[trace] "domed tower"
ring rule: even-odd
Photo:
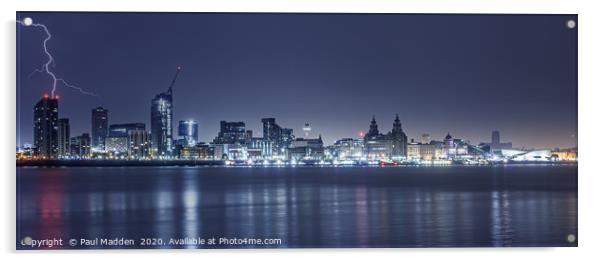
[[[444,141],[445,145],[449,146],[453,146],[453,139],[449,132],[448,132],[444,139]]]
[[[373,116],[371,122],[369,130],[366,136],[371,137],[378,136],[379,134],[378,126],[375,119],[375,116]]]
[[[397,158],[403,158],[407,156],[407,135],[403,132],[401,122],[397,113],[393,124],[393,128],[391,133],[392,145],[392,157]]]

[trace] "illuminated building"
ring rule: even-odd
[[[365,134],[364,139],[365,149],[367,158],[371,160],[386,159],[401,159],[407,157],[407,137],[401,127],[401,123],[397,114],[394,122],[392,131],[386,134],[381,134],[378,129],[378,124],[377,126],[375,118],[373,115],[368,133]]]
[[[263,138],[267,140],[272,141],[273,145],[273,155],[277,155],[281,156],[286,155],[286,151],[291,143],[294,139],[293,130],[289,128],[283,128],[276,123],[275,118],[262,118],[263,130]]]
[[[414,142],[413,138],[411,142],[407,144],[407,155],[408,159],[420,159],[421,157],[420,151],[422,143],[420,143]]]
[[[81,136],[72,137],[70,142],[71,150],[71,156],[74,157],[83,158],[85,159],[90,157],[91,153],[91,138],[89,134],[84,132]]]
[[[339,160],[361,160],[363,156],[364,148],[364,142],[362,139],[344,138],[336,141],[330,148],[330,153],[332,158]]]
[[[92,117],[91,121],[92,129],[91,127],[92,143],[92,147],[97,150],[104,150],[104,140],[108,134],[108,110],[101,107],[96,108],[92,109]]]
[[[505,149],[501,149],[501,153],[503,157],[509,160],[517,162],[547,162],[551,160],[552,154],[551,150],[539,150],[527,151],[519,150]]]
[[[113,156],[124,156],[137,157],[148,156],[148,152],[143,152],[137,151],[135,155],[132,155],[132,147],[136,147],[143,151],[148,151],[148,149],[144,148],[150,146],[150,142],[143,140],[148,139],[149,135],[145,132],[146,125],[143,123],[126,123],[122,124],[114,124],[110,125],[108,135],[105,139],[105,151],[109,153]],[[132,133],[136,134],[133,138],[139,140],[137,141],[132,141]],[[133,144],[135,142],[138,144]]]
[[[35,104],[34,111],[34,120],[33,118],[34,126],[34,144],[38,156],[47,159],[56,159],[58,156],[58,97],[49,97],[48,95],[44,95],[44,97]]]
[[[240,144],[245,142],[246,133],[245,128],[245,122],[232,122],[220,121],[220,130],[217,137],[214,139],[213,143],[218,144]]]
[[[171,89],[169,91],[156,95],[154,99],[151,102],[151,127],[152,149],[154,153],[157,157],[168,157],[172,155],[172,121],[173,117],[172,106],[172,94]]]
[[[106,151],[114,156],[124,156],[128,153],[129,145],[128,140],[128,136],[109,136],[105,138],[105,151]]]
[[[444,139],[443,143],[444,155],[445,153],[444,158],[452,159],[458,157],[463,157],[467,155],[468,153],[468,143],[460,139],[455,139],[449,134],[451,133],[447,133],[446,137]]]
[[[61,158],[68,157],[70,154],[70,128],[69,119],[65,118],[62,118],[58,120],[58,157]]]
[[[137,159],[149,157],[151,156],[151,140],[149,132],[145,130],[128,130],[128,142],[129,146],[128,149],[128,153],[129,157]]]
[[[196,121],[192,120],[181,120],[180,122],[179,120],[178,131],[178,137],[186,142],[187,146],[193,146],[197,143],[198,139],[198,124]]]
[[[324,156],[324,151],[323,142],[321,136],[316,139],[312,139],[298,138],[292,141],[288,149],[288,158],[292,160],[301,160],[305,159],[318,160],[322,159]]]
[[[302,129],[304,131],[305,137],[306,138],[308,138],[310,133],[312,129],[309,123],[305,123],[305,124]]]
[[[247,147],[243,145],[239,144],[213,144],[214,150],[214,156],[216,160],[247,160],[248,158]]]
[[[126,123],[122,124],[114,124],[110,125],[109,130],[109,136],[112,137],[127,137],[130,131],[142,131],[146,130],[146,125],[143,123]]]
[[[552,154],[552,158],[556,161],[570,161],[572,162],[577,161],[577,150],[576,148],[572,148],[570,149],[562,149],[564,150],[558,149],[553,151]]]
[[[421,135],[421,139],[420,143],[423,144],[429,144],[431,140],[430,135],[425,133]]]
[[[272,156],[273,145],[272,141],[264,139],[260,137],[254,137],[256,138],[247,139],[246,142],[247,151],[249,155],[249,158],[255,159],[266,158]]]

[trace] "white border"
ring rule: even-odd
[[[281,260],[306,261],[310,259],[318,259],[344,261],[386,261],[396,259],[428,261],[432,260],[447,261],[452,260],[475,261],[569,261],[596,260],[600,251],[601,197],[598,193],[602,174],[597,167],[595,158],[602,134],[600,127],[602,76],[600,64],[602,43],[600,35],[602,15],[595,1],[521,0],[497,0],[493,1],[477,0],[421,0],[407,1],[311,0],[301,1],[283,0],[279,1],[269,0],[250,1],[240,0],[212,1],[158,0],[132,1],[119,0],[89,1],[37,0],[22,1],[16,2],[1,1],[1,50],[0,79],[4,93],[0,119],[10,128],[1,128],[2,137],[0,147],[2,166],[2,206],[0,247],[4,261],[29,260],[86,261],[103,261],[111,259],[132,258],[159,261],[193,260],[218,261],[225,259],[252,261]],[[264,250],[234,250],[106,251],[14,252],[15,234],[15,164],[14,160],[16,120],[15,89],[15,11],[163,11],[232,12],[335,12],[390,13],[522,13],[545,14],[551,13],[578,14],[579,48],[579,146],[579,248],[520,248],[498,249],[489,248],[451,249],[312,249]]]

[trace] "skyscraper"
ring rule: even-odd
[[[40,157],[48,159],[56,159],[58,156],[58,96],[50,97],[46,95],[34,106],[34,144]]]
[[[58,157],[66,157],[70,155],[70,128],[69,119],[65,118],[62,118],[58,120]]]
[[[492,149],[498,149],[500,145],[500,132],[496,130],[494,130],[493,132],[492,130],[491,141],[491,145],[490,145]]]
[[[172,132],[173,107],[172,94],[173,87],[182,67],[178,66],[175,74],[169,86],[167,91],[156,95],[151,102],[151,140],[153,155],[160,157],[171,157],[173,152],[172,151],[173,147]]]
[[[155,97],[151,102],[151,134],[152,148],[155,155],[161,157],[172,156],[172,121],[173,117],[172,106],[172,94],[171,89],[166,92],[158,94]]]
[[[180,122],[179,120],[178,130],[178,134],[179,138],[185,140],[188,146],[195,146],[198,141],[198,124],[196,121],[192,120],[181,120]]]
[[[91,130],[92,140],[92,148],[99,150],[104,150],[104,145],[105,139],[108,134],[108,109],[100,107],[92,109],[92,120],[91,118],[92,126]]]

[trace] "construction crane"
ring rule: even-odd
[[[176,70],[176,72],[172,80],[170,85],[169,86],[168,90],[168,94],[172,94],[172,90],[178,76],[181,69],[181,66],[178,66]]]

